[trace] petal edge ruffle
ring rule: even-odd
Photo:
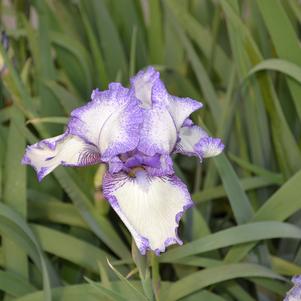
[[[213,157],[218,155],[224,150],[224,145],[221,140],[222,139],[210,137],[205,130],[198,126],[193,124],[189,119],[184,122],[188,125],[182,126],[179,132],[179,140],[176,145],[174,152],[183,154],[189,156],[195,156],[199,157],[202,162],[203,158]]]
[[[115,156],[122,153],[133,150],[137,145],[139,141],[139,135],[141,124],[143,120],[142,110],[139,106],[138,100],[132,96],[129,90],[118,83],[110,83],[109,90],[103,91],[93,90],[91,98],[93,99],[85,105],[71,112],[71,118],[68,124],[71,134],[76,135],[98,147],[104,161],[108,161]]]
[[[170,244],[183,244],[179,238],[177,232],[179,221],[185,211],[193,205],[191,198],[186,186],[180,179],[175,176],[155,177],[151,177],[144,171],[136,172],[136,178],[131,178],[124,173],[114,174],[107,173],[104,178],[103,183],[103,189],[104,195],[131,233],[134,238],[138,248],[143,255],[148,250],[152,250],[158,255],[166,249]]]
[[[60,165],[67,166],[86,166],[101,163],[101,158],[98,149],[93,145],[87,143],[79,137],[71,135],[67,132],[61,135],[43,140],[33,145],[27,146],[26,151],[22,160],[22,164],[31,165],[36,170],[39,182],[47,175]]]

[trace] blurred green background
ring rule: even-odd
[[[0,300],[29,301],[155,300],[212,301],[257,301],[282,300],[291,285],[287,280],[294,274],[301,274],[301,212],[301,58],[300,37],[301,5],[299,0],[27,0],[0,0],[0,28],[3,32],[0,59],[1,80],[0,91]],[[180,235],[186,243],[182,246],[173,246],[163,255],[157,258],[150,254],[146,257],[140,256],[131,244],[131,236],[103,199],[100,185],[104,166],[77,169],[59,168],[39,184],[33,170],[20,164],[26,145],[62,132],[70,111],[88,101],[93,88],[105,89],[110,81],[119,81],[126,85],[130,76],[149,64],[160,70],[169,91],[177,96],[189,96],[204,103],[204,108],[193,116],[194,121],[208,129],[214,135],[222,138],[226,146],[224,154],[201,164],[194,158],[175,157],[175,169],[191,190],[196,206],[185,214],[180,226]]]

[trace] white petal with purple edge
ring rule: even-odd
[[[187,125],[189,126],[184,126],[180,129],[179,136],[179,140],[176,145],[175,150],[176,153],[181,153],[185,155],[192,156],[197,156],[201,159],[216,156],[220,154],[223,150],[224,146],[220,138],[213,138],[209,136],[205,130],[198,126],[194,125]]]
[[[130,80],[132,88],[134,88],[134,93],[137,98],[141,101],[141,104],[143,108],[149,108],[152,104],[152,90],[155,83],[160,78],[160,74],[152,67],[148,67],[145,71],[143,70],[139,72],[133,77]]]
[[[107,198],[113,208],[131,233],[141,253],[145,254],[148,249],[154,250],[157,255],[165,251],[167,246],[177,243],[182,244],[181,240],[177,237],[177,230],[180,219],[185,210],[192,206],[191,198],[186,186],[180,179],[175,176],[155,177],[148,176],[146,172],[141,170],[136,173],[136,177],[130,177],[124,173],[114,174],[114,175],[107,173],[104,178],[103,185],[103,190],[105,198]]]
[[[191,113],[196,110],[202,107],[202,104],[189,98],[181,98],[170,95],[167,91],[164,84],[160,79],[160,74],[152,67],[148,67],[145,71],[141,71],[131,79],[131,90],[134,94],[136,98],[140,101],[140,105],[144,108],[144,119],[138,150],[146,154],[151,156],[156,153],[163,154],[170,154],[174,148],[177,140],[177,132]]]
[[[169,103],[168,109],[173,118],[175,123],[177,127],[177,129],[180,129],[186,119],[190,114],[199,109],[202,108],[202,104],[190,98],[181,98],[173,96],[170,96],[171,99]]]
[[[194,100],[190,98],[182,98],[170,95],[167,91],[163,82],[159,78],[153,85],[151,95],[152,103],[156,103],[162,106],[164,105],[172,117],[178,131],[185,121],[188,118],[190,114],[199,109],[203,106],[201,103]]]
[[[92,143],[98,147],[101,153],[103,161],[107,161],[118,154],[133,150],[137,146],[139,139],[139,132],[142,121],[142,110],[138,105],[138,100],[131,96],[129,90],[116,83],[109,84],[109,90],[101,92],[97,90],[93,91],[92,96],[92,100],[86,105],[74,110],[71,114],[71,119],[68,125],[71,133],[80,137]]]
[[[175,126],[174,122],[171,116],[167,110],[159,105],[154,105],[152,108],[144,111],[144,120],[142,128],[140,134],[140,140],[138,146],[138,150],[150,156],[157,154],[170,154],[174,147],[176,143],[177,139],[177,130]]]
[[[220,154],[223,150],[224,149],[224,145],[221,140],[221,139],[218,138],[206,137],[204,139],[203,137],[195,147],[200,154],[201,154],[203,158],[207,158],[216,156]]]
[[[201,108],[202,104],[190,98],[182,98],[170,95],[166,89],[165,85],[160,79],[160,73],[152,67],[148,67],[145,71],[141,71],[135,76],[131,80],[131,84],[134,89],[134,94],[141,102],[142,107],[146,108],[150,108],[153,104],[158,104],[165,107],[169,112],[174,121],[176,128],[179,129],[182,125],[185,119],[193,112]]]
[[[95,164],[101,162],[100,158],[100,154],[97,148],[78,137],[66,133],[61,135],[43,140],[37,143],[27,147],[25,154],[22,161],[23,164],[27,164],[33,166],[37,173],[39,181],[40,181],[51,172],[59,165],[70,166],[83,166]]]
[[[208,135],[205,130],[204,131],[201,127],[194,125],[192,126],[185,126],[180,129],[179,134],[179,142],[177,143],[175,152],[181,153],[190,156],[200,156],[200,154],[196,149],[195,147],[199,141],[203,138],[208,137]]]

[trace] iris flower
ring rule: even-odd
[[[292,279],[292,281],[294,285],[292,289],[288,292],[284,301],[300,301],[301,299],[301,275],[297,276],[294,276]]]
[[[61,135],[41,141],[28,147],[23,159],[23,163],[34,167],[40,180],[51,172],[59,165],[68,166],[83,166],[95,164],[106,164],[108,168],[103,180],[103,193],[105,197],[131,233],[141,254],[145,254],[147,250],[153,250],[157,255],[165,251],[166,247],[172,244],[183,244],[177,234],[179,221],[185,210],[193,205],[191,197],[185,184],[175,175],[171,155],[175,153],[198,157],[201,161],[205,158],[215,156],[221,153],[224,147],[220,139],[210,137],[205,130],[196,125],[189,119],[189,115],[202,107],[201,103],[189,98],[180,98],[169,94],[160,78],[160,74],[152,67],[148,67],[145,71],[141,71],[130,80],[130,88],[126,88],[118,83],[111,83],[106,91],[93,90],[90,101],[85,105],[73,111],[65,132]]]

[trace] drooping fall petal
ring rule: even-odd
[[[180,179],[175,176],[155,177],[149,176],[146,171],[142,170],[135,173],[135,177],[131,177],[124,173],[113,174],[107,173],[104,178],[103,185],[104,196],[108,199],[111,205],[131,233],[141,253],[144,254],[148,250],[153,250],[158,254],[165,251],[166,247],[172,244],[182,244],[177,234],[177,230],[179,221],[185,210],[192,206],[192,201],[186,186]]]

